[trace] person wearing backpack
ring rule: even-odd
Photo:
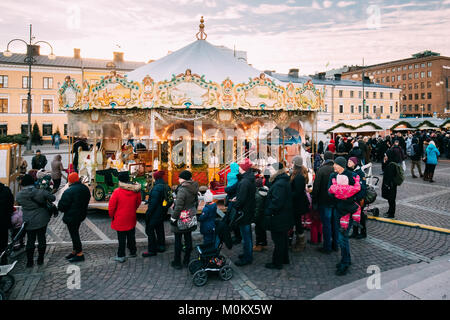
[[[381,191],[382,191],[382,197],[387,200],[389,204],[389,208],[387,212],[384,216],[391,219],[395,219],[396,200],[398,181],[402,177],[399,177],[399,169],[402,170],[402,168],[396,163],[395,159],[395,155],[393,150],[387,150],[384,160],[383,167],[384,174],[383,175],[383,179]]]
[[[148,239],[148,250],[142,254],[142,257],[147,257],[156,256],[159,251],[161,253],[165,251],[165,240],[164,221],[164,217],[167,212],[169,207],[173,204],[173,196],[169,200],[171,191],[170,188],[163,179],[164,171],[158,171],[153,173],[154,185],[150,192],[147,211],[145,216],[146,226],[145,232],[146,232]]]
[[[413,137],[409,150],[408,154],[410,157],[412,162],[411,167],[411,173],[413,178],[417,178],[417,177],[414,173],[414,168],[417,167],[419,174],[422,179],[423,176],[421,166],[421,154],[419,145],[419,141],[417,137]]]

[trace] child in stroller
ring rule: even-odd
[[[208,279],[208,272],[218,272],[222,280],[226,281],[232,278],[233,272],[227,259],[220,253],[224,243],[228,249],[232,249],[232,242],[230,230],[227,224],[221,219],[217,219],[215,222],[215,242],[212,242],[196,246],[196,250],[198,253],[198,258],[191,260],[188,266],[190,273],[193,274],[193,283],[197,286],[201,286],[205,285]]]

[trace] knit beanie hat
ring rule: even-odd
[[[120,182],[127,183],[130,181],[129,172],[127,171],[121,171],[123,172],[119,172],[118,177],[118,179]]]
[[[334,154],[332,152],[328,151],[326,151],[324,155],[324,159],[327,160],[333,160],[334,158]]]
[[[209,203],[213,201],[213,196],[212,192],[208,189],[204,195],[204,199],[205,203]]]
[[[303,160],[300,156],[296,156],[295,158],[294,156],[293,162],[294,166],[298,167],[302,167],[303,165]]]
[[[247,172],[252,166],[252,164],[249,158],[245,158],[247,159],[243,159],[245,160],[238,165],[243,169],[243,170]]]
[[[341,157],[337,157],[334,162],[341,167],[345,169],[347,166],[347,160],[343,157],[339,156]]]
[[[73,172],[68,176],[68,180],[69,184],[72,184],[79,181],[79,177],[78,173],[74,172]]]
[[[32,176],[30,174],[26,174],[22,177],[21,181],[21,185],[24,187],[31,185],[35,184],[34,183],[34,180]]]
[[[186,180],[191,180],[192,176],[192,173],[190,171],[186,170],[182,171],[179,175],[179,178]]]
[[[153,173],[153,177],[155,180],[163,178],[163,177],[165,174],[165,172],[163,171],[157,171]]]
[[[349,160],[351,161],[356,165],[358,165],[359,161],[357,157],[350,157]]]

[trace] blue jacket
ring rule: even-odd
[[[426,149],[427,160],[427,164],[436,165],[437,165],[438,161],[437,157],[440,156],[440,153],[436,146],[430,143]]]
[[[230,165],[230,171],[227,176],[227,187],[228,187],[232,186],[238,182],[237,176],[239,173],[239,166],[237,163],[233,162]]]
[[[215,226],[215,222],[217,211],[217,206],[216,202],[211,204],[206,204],[202,210],[202,214],[198,217],[198,221],[200,222],[200,233],[203,234],[214,232]]]

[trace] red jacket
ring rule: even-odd
[[[129,231],[136,227],[136,212],[141,203],[140,184],[131,184],[119,182],[119,187],[113,192],[108,205],[109,214],[112,219],[111,228],[117,231]]]
[[[328,150],[329,151],[333,153],[337,152],[336,151],[336,149],[335,144],[332,144],[330,143],[327,148]]]

